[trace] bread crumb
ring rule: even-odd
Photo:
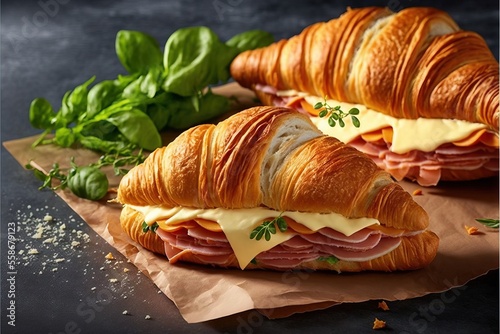
[[[423,193],[422,189],[415,189],[413,192],[413,194],[414,196],[423,195]]]
[[[111,252],[110,252],[104,257],[109,260],[114,260],[115,258]]]
[[[384,301],[382,301],[378,303],[378,308],[379,308],[385,311],[389,310],[389,308],[386,302]]]
[[[375,318],[372,329],[381,329],[386,327],[386,322],[382,320],[380,320],[377,318]]]
[[[477,227],[471,227],[466,225],[464,226],[466,230],[469,235],[474,235],[479,234],[479,231]]]
[[[123,271],[124,272],[129,272],[129,269],[128,268],[124,268]]]
[[[145,318],[145,320],[150,320],[151,318],[151,316],[150,315],[146,315]]]

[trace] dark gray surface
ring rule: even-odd
[[[336,306],[325,310],[295,315],[284,319],[268,320],[253,311],[199,324],[186,324],[173,303],[158,290],[150,280],[141,274],[90,228],[59,198],[50,191],[38,191],[39,181],[21,167],[2,146],[1,159],[1,278],[2,300],[0,321],[3,333],[282,333],[355,333],[374,332],[371,328],[374,317],[385,319],[390,327],[382,332],[401,333],[498,333],[498,269],[449,292],[456,298],[445,298],[440,294],[392,303],[390,313],[377,310],[377,301]],[[115,55],[114,40],[117,31],[121,29],[140,30],[151,34],[163,43],[172,32],[184,26],[203,25],[211,27],[224,40],[241,31],[258,28],[270,31],[277,39],[289,37],[315,21],[331,19],[342,13],[347,6],[359,7],[365,2],[220,0],[208,1],[123,1],[42,0],[38,1],[1,1],[1,142],[40,133],[28,124],[28,107],[33,98],[42,96],[58,107],[63,93],[95,74],[98,81],[115,77],[124,72]],[[463,28],[476,31],[483,35],[498,59],[498,1],[463,1],[456,5],[443,1],[424,1],[418,5],[431,5],[448,10]],[[9,223],[16,226],[16,263],[15,285],[11,287],[9,280],[7,230]],[[46,213],[52,215],[59,225],[65,223],[66,231],[48,231],[42,239],[31,238]],[[417,1],[374,1],[369,4],[386,5],[393,9],[417,5]],[[9,301],[15,300],[15,327],[8,325]],[[37,248],[41,253],[36,256],[28,256],[26,248]],[[112,251],[118,259],[109,263],[103,256]],[[52,235],[56,235],[58,244],[42,242]],[[81,245],[67,248],[70,241],[80,241]],[[78,230],[89,235],[88,240],[77,234]],[[7,297],[12,287],[15,291],[15,298]],[[125,309],[131,314],[122,315]]]

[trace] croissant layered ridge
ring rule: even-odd
[[[276,90],[295,90],[315,96],[324,96],[337,101],[363,104],[369,108],[398,118],[415,119],[421,117],[430,118],[458,119],[487,125],[498,132],[499,96],[499,69],[497,61],[483,38],[475,32],[461,30],[455,21],[446,13],[437,9],[425,7],[408,8],[396,13],[381,7],[367,7],[348,10],[338,18],[325,22],[319,22],[306,27],[300,34],[259,49],[244,52],[235,58],[231,65],[231,75],[242,86],[254,90],[258,87],[269,86]],[[261,92],[256,93],[264,103],[272,103],[272,98]]]
[[[377,167],[375,163],[364,154],[332,137],[323,134],[314,126],[309,117],[289,108],[277,107],[253,107],[240,112],[217,124],[196,126],[186,131],[169,144],[151,153],[143,164],[135,167],[121,179],[117,199],[120,203],[141,206],[187,207],[204,209],[211,208],[235,209],[240,208],[268,207],[277,211],[295,211],[321,213],[338,213],[351,218],[364,217],[377,218],[383,225],[406,230],[424,230],[428,225],[428,215],[401,186],[392,180],[390,174]]]

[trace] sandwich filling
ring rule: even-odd
[[[280,212],[262,207],[243,209],[198,209],[182,207],[168,208],[157,206],[129,206],[143,215],[147,225],[151,226],[156,223],[158,227],[155,231],[165,244],[165,253],[172,264],[186,256],[194,257],[200,262],[224,267],[236,260],[242,270],[251,263],[277,269],[290,269],[306,261],[322,260],[329,261],[366,261],[383,256],[398,247],[401,242],[401,237],[413,235],[423,232],[399,230],[382,226],[376,218],[348,218],[336,213],[323,214],[288,211]],[[287,229],[283,232],[277,228],[268,240],[251,238],[252,232],[266,221],[270,221],[281,216],[286,222]]]
[[[340,106],[345,112],[354,107],[358,108],[360,112],[357,116],[360,121],[360,128],[353,126],[349,117],[345,118],[346,127],[337,126],[333,127],[329,126],[327,119],[318,117],[318,111],[313,106],[318,102],[323,102],[323,98],[293,90],[279,91],[269,86],[258,85],[254,88],[274,96],[273,105],[290,107],[310,116],[312,121],[323,133],[337,138],[366,154],[376,162],[379,167],[391,173],[398,181],[406,177],[417,181],[420,185],[427,186],[436,185],[441,178],[442,170],[476,170],[481,168],[492,175],[499,172],[499,145],[498,134],[488,129],[486,125],[459,120],[445,119],[398,119],[367,108],[363,105],[346,103],[327,99],[328,104],[332,106]]]

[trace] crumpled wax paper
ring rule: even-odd
[[[466,284],[470,280],[499,267],[499,229],[487,228],[474,220],[478,218],[499,218],[499,195],[498,178],[484,180],[441,184],[435,187],[423,188],[414,183],[404,181],[400,184],[410,193],[417,189],[422,189],[422,194],[413,198],[431,215],[430,228],[441,238],[437,256],[429,267],[416,271],[389,273],[368,272],[358,273],[349,273],[298,271],[294,272],[244,271],[237,269],[219,269],[197,265],[179,264],[171,265],[165,257],[152,253],[134,242],[121,230],[119,223],[120,206],[105,199],[97,202],[81,199],[66,191],[57,191],[58,195],[100,235],[146,274],[175,304],[186,321],[192,323],[210,320],[252,309],[256,309],[269,318],[285,317],[295,313],[327,308],[340,303],[373,300],[402,300],[442,291]],[[69,165],[69,157],[73,156],[79,165],[96,161],[99,155],[84,149],[64,149],[49,145],[30,148],[36,137],[5,142],[4,146],[22,166],[31,160],[47,172],[56,161],[63,167]],[[256,103],[252,93],[234,83],[213,90],[224,95],[238,97],[240,102],[235,111],[241,110]],[[110,187],[116,188],[120,180],[109,171]],[[480,232],[475,235],[468,235],[464,225],[477,227]],[[176,132],[165,135],[165,143],[175,137]],[[108,199],[113,198],[112,192]]]

